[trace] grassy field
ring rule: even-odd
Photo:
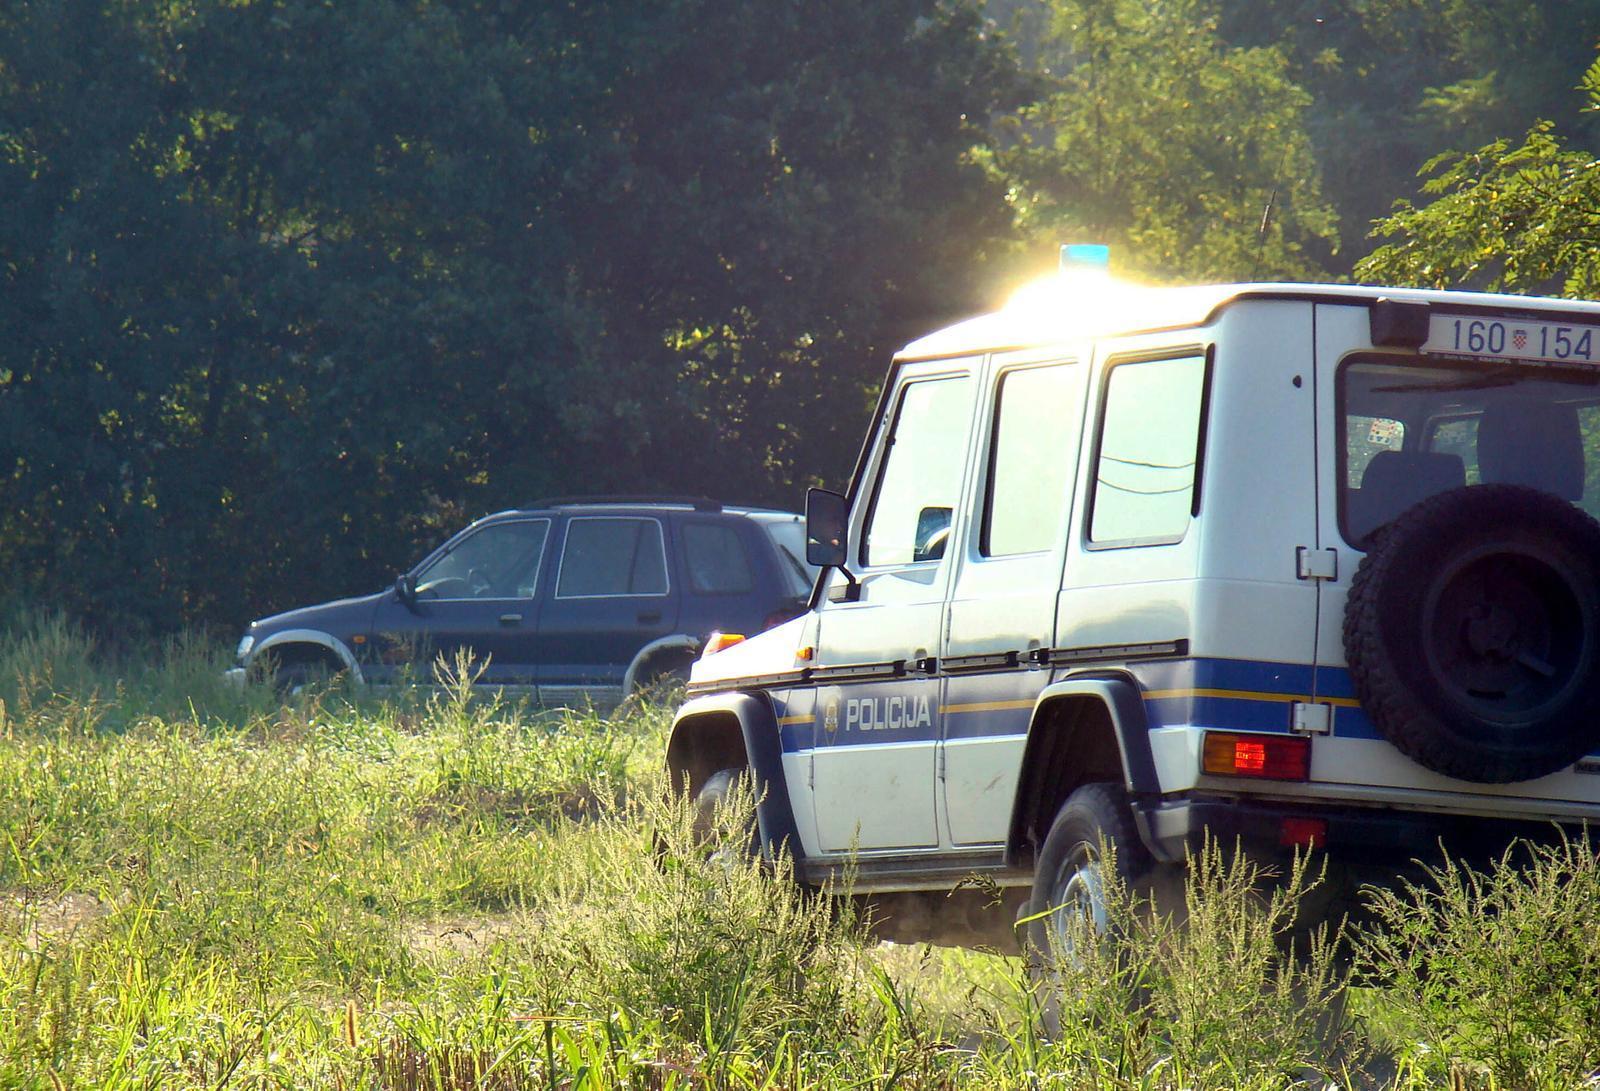
[[[444,692],[379,703],[333,690],[280,703],[263,691],[233,693],[217,681],[224,653],[198,640],[113,656],[58,621],[27,619],[0,633],[0,1088],[966,1088],[1577,1087],[1600,1066],[1600,869],[1584,844],[1548,849],[1482,875],[1455,869],[1377,907],[1381,925],[1356,940],[1359,988],[1335,1003],[1348,963],[1282,957],[1275,935],[1292,922],[1295,881],[1266,896],[1248,867],[1212,857],[1192,868],[1187,928],[1119,908],[1116,937],[1042,993],[1014,957],[876,943],[850,901],[808,896],[779,875],[697,847],[684,808],[664,803],[659,764],[670,709],[644,706],[617,716],[537,713]]]

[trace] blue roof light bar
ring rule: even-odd
[[[1109,265],[1110,247],[1104,244],[1075,243],[1062,245],[1060,252],[1060,268],[1061,272],[1078,271],[1108,271]]]

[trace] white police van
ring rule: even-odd
[[[1438,845],[1483,846],[1600,817],[1600,547],[1600,303],[1461,293],[1281,284],[1149,289],[1065,274],[1006,308],[916,341],[896,356],[846,497],[814,489],[808,499],[809,559],[826,567],[804,617],[700,659],[670,740],[667,760],[679,789],[707,796],[747,773],[761,797],[758,820],[766,852],[791,852],[801,879],[815,884],[851,869],[857,891],[941,891],[974,874],[1029,891],[1025,905],[1094,907],[1100,837],[1110,837],[1128,874],[1181,861],[1206,831],[1269,853],[1309,845],[1382,869]]]

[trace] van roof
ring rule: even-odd
[[[1097,337],[1203,326],[1223,307],[1244,299],[1285,299],[1306,301],[1368,303],[1381,298],[1440,304],[1454,311],[1478,311],[1500,313],[1562,313],[1600,320],[1600,303],[1528,296],[1370,286],[1278,283],[1143,287],[1103,279],[1049,278],[1022,290],[1004,309],[952,325],[908,344],[896,357],[901,360],[948,357],[1000,350],[1033,348]]]

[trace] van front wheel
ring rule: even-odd
[[[727,768],[712,774],[695,794],[693,830],[696,842],[713,850],[713,856],[725,853],[741,855],[746,859],[757,859],[761,853],[758,819],[754,812],[736,817],[743,824],[740,828],[735,828],[728,822],[735,817],[726,813],[732,799],[751,782],[746,768]],[[719,848],[718,839],[726,837]]]

